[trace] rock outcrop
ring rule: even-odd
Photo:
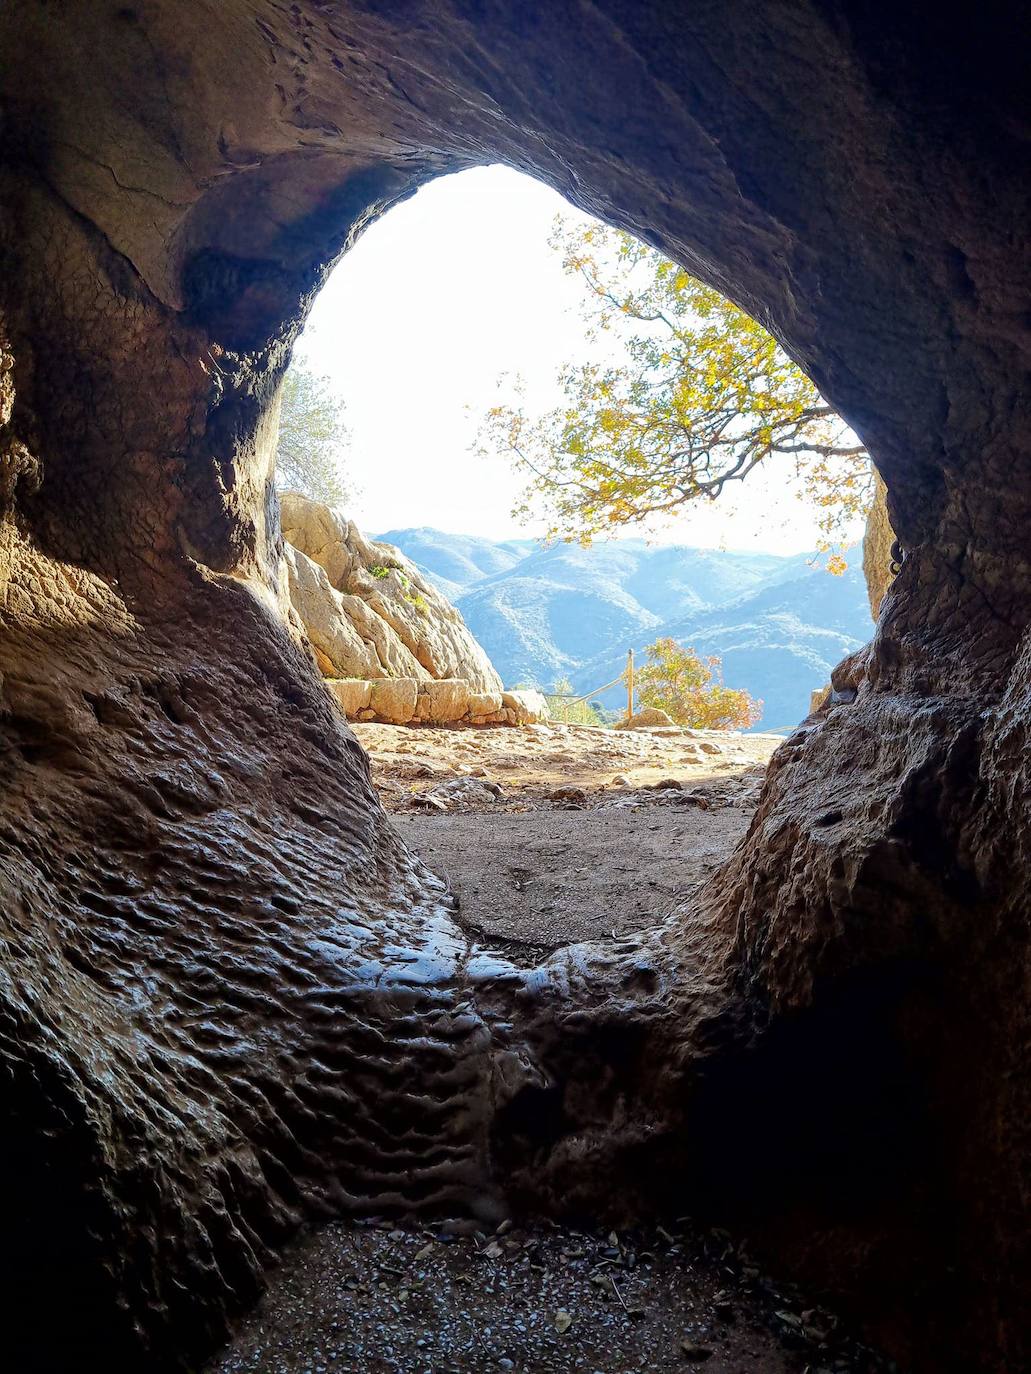
[[[414,678],[421,681],[459,679],[475,692],[500,692],[502,684],[488,657],[466,627],[459,611],[425,580],[411,562],[391,545],[367,540],[341,512],[289,491],[281,496],[282,527],[286,545],[284,552],[291,604],[302,622],[324,676],[336,678]]]
[[[549,719],[549,710],[545,698],[534,690],[475,692],[464,679],[425,680],[404,678],[371,681],[329,678],[326,685],[348,719],[396,724],[528,725]]]
[[[1030,1367],[1026,1304],[1031,813],[1031,467],[1026,40],[1017,6],[984,4],[962,25],[948,7],[805,0],[706,5],[627,0],[574,4],[236,0],[100,4],[23,0],[0,8],[0,309],[5,370],[0,498],[0,1028],[5,1196],[4,1355],[17,1370],[195,1368],[300,1224],[349,1212],[495,1222],[514,1207],[617,1214],[692,1207],[747,1235],[766,1268],[810,1278],[910,1368],[997,1373]],[[433,176],[499,160],[547,181],[579,205],[642,235],[769,326],[871,449],[906,556],[868,647],[838,666],[831,699],[775,753],[748,837],[655,935],[578,945],[529,968],[475,944],[453,921],[447,893],[395,834],[370,785],[366,759],[285,620],[279,511],[270,483],[278,387],[309,303],[333,263],[373,219]]]
[[[641,707],[633,715],[617,724],[616,728],[623,729],[644,729],[673,726],[674,722],[667,712],[659,708],[653,707]]]
[[[866,522],[862,550],[863,571],[869,596],[871,614],[874,620],[878,619],[883,599],[895,575],[893,568],[893,547],[895,543],[895,534],[891,526],[887,508],[887,491],[883,481],[876,473],[874,498]]]

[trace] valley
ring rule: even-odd
[[[586,692],[618,676],[630,647],[641,660],[647,644],[667,635],[703,655],[720,657],[727,686],[745,689],[765,704],[756,731],[787,731],[808,713],[809,693],[825,684],[834,665],[869,639],[873,629],[865,583],[856,550],[844,575],[833,576],[806,554],[787,556],[649,544],[636,538],[587,546],[559,543],[544,547],[531,540],[496,541],[425,528],[390,530],[376,537],[399,548],[456,607],[508,686],[531,685],[549,691],[559,679],[569,679],[575,692]],[[604,708],[620,708],[626,691],[617,685],[598,697]]]

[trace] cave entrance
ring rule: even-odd
[[[711,1161],[749,1167],[779,1126],[777,1086],[811,1095],[828,1038],[863,1028],[844,1064],[874,1070],[896,1058],[888,1096],[915,1103],[935,1155],[914,1208],[861,1216],[836,1164],[811,1191],[803,1168],[790,1204],[795,1270],[836,1291],[921,1368],[1026,1369],[1025,1123],[1028,659],[1026,305],[1026,70],[1014,5],[979,6],[975,24],[956,25],[948,8],[875,4],[590,5],[294,3],[63,5],[28,0],[0,8],[3,121],[0,337],[0,755],[3,765],[0,1027],[14,1283],[5,1335],[19,1369],[197,1367],[290,1233],[327,1213],[497,1220],[515,1194],[547,1211],[605,1205],[640,1183],[666,1193]],[[775,332],[874,450],[907,557],[874,641],[835,703],[784,745],[768,774],[753,836],[662,938],[579,946],[527,970],[488,956],[450,921],[440,893],[376,805],[364,760],[283,618],[280,525],[270,486],[274,402],[298,321],[331,264],[365,225],[435,176],[494,160],[523,168],[731,294]],[[764,1113],[741,1149],[697,1148],[718,1103],[742,1086]]]
[[[803,718],[837,662],[867,639],[873,625],[855,547],[870,469],[854,434],[798,418],[810,385],[749,319],[638,241],[577,210],[547,185],[497,165],[438,178],[370,227],[330,275],[313,307],[285,383],[278,458],[292,589],[324,673],[369,753],[381,798],[409,843],[451,884],[465,929],[529,958],[576,940],[625,933],[660,918],[704,881],[743,836],[771,750]],[[635,707],[654,713],[632,732],[615,729],[628,713],[627,648],[637,656]],[[586,491],[604,470],[616,477],[607,503],[565,500],[566,490]],[[500,689],[530,697],[522,729],[508,729]],[[590,448],[594,466],[566,458],[537,480],[558,448]],[[846,454],[798,452],[807,437],[837,441]],[[635,465],[653,468],[651,491],[634,479]],[[757,416],[771,431],[765,453],[755,434]],[[316,587],[320,567],[344,599]],[[657,640],[673,646],[665,659],[650,651]],[[331,517],[310,501],[337,507],[335,536]],[[620,518],[636,499],[639,521]]]

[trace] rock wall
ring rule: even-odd
[[[356,679],[329,679],[326,686],[348,719],[372,720],[390,724],[464,724],[472,726],[533,724],[549,718],[548,704],[542,694],[534,690],[478,692],[465,679],[444,679],[429,681],[407,678],[368,680]]]
[[[863,541],[863,570],[867,586],[872,618],[877,621],[882,602],[895,575],[892,569],[895,537],[887,511],[887,490],[882,479],[875,474],[874,499],[867,517]]]
[[[459,611],[421,577],[414,565],[391,545],[367,540],[340,512],[290,491],[281,496],[281,514],[290,601],[302,623],[322,672],[328,677],[373,679],[377,678],[462,679],[475,692],[499,693],[503,685],[488,657],[466,627]]]
[[[0,547],[0,1070],[3,1080],[5,1354],[17,1369],[194,1367],[299,1223],[349,1211],[494,1220],[515,1206],[619,1212],[694,1206],[748,1233],[767,1266],[807,1276],[915,1369],[1009,1371],[1030,1365],[1026,1316],[1028,1123],[1031,638],[1028,187],[1025,21],[1011,5],[982,4],[967,25],[943,7],[763,0],[714,6],[614,0],[541,6],[351,0],[156,0],[121,6],[27,0],[0,9],[0,310],[4,335]],[[835,671],[832,697],[776,753],[751,832],[733,860],[651,936],[579,946],[525,969],[471,943],[452,921],[446,894],[394,835],[369,785],[366,762],[286,622],[278,505],[270,482],[278,385],[309,302],[332,264],[371,220],[432,176],[498,160],[546,180],[582,207],[641,234],[769,325],[875,455],[906,560],[883,604],[873,645]]]

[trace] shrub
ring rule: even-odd
[[[728,688],[723,684],[720,659],[716,657],[701,658],[693,649],[681,646],[673,638],[660,638],[646,648],[648,662],[634,674],[639,706],[663,709],[678,724],[689,727],[723,730],[746,729],[758,722],[762,714],[762,702],[753,698],[746,690]]]

